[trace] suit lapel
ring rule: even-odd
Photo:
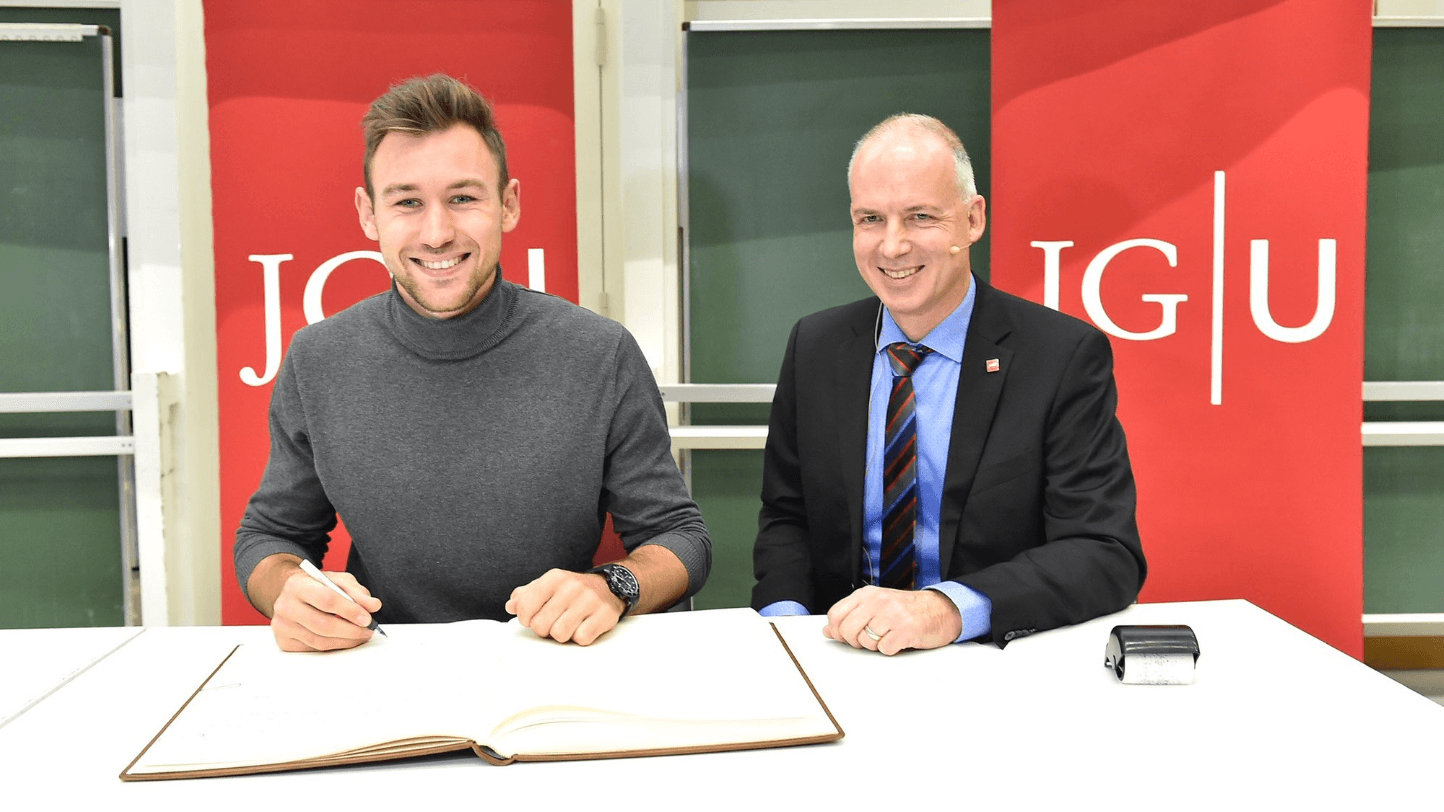
[[[852,323],[852,336],[839,344],[836,360],[838,390],[838,447],[841,454],[843,482],[848,509],[851,540],[852,582],[854,588],[861,584],[860,567],[863,545],[862,528],[869,398],[873,362],[876,349],[875,339],[876,310]]]
[[[941,577],[947,580],[952,551],[957,538],[962,512],[971,489],[1010,367],[1013,353],[998,343],[1012,330],[1011,323],[995,305],[990,287],[978,281],[976,298],[961,364],[945,478],[939,529],[939,561]],[[988,371],[994,360],[998,371]]]

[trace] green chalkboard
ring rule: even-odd
[[[704,383],[775,383],[792,323],[806,314],[870,295],[852,259],[846,166],[856,140],[870,127],[895,112],[934,114],[957,130],[972,158],[980,194],[990,190],[990,33],[987,29],[943,30],[747,31],[689,32],[686,37],[686,189],[691,382]],[[761,451],[693,451],[692,487],[714,540],[714,574],[693,603],[698,609],[748,605],[752,583],[751,551],[756,532],[761,480]],[[693,406],[693,424],[766,423],[766,404]],[[987,236],[972,252],[975,272],[987,279]]]
[[[1444,380],[1444,201],[1444,28],[1375,28],[1371,101],[1366,296],[1365,380],[1375,381]],[[1444,612],[1444,472],[1444,447],[1404,448],[1376,447],[1364,451],[1365,547],[1365,612],[1375,613]],[[1444,403],[1366,403],[1365,420],[1444,420]]]
[[[103,58],[100,38],[88,37],[80,42],[0,42],[0,199],[0,267],[5,293],[0,302],[0,392],[114,390],[107,230]],[[86,458],[0,459],[0,628],[118,625],[124,622],[117,462],[115,456]],[[115,414],[64,413],[37,415],[0,414],[0,437],[115,435]],[[0,23],[73,22],[106,25],[118,32],[119,10],[0,8]]]

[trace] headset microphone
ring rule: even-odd
[[[950,247],[950,253],[955,255],[961,252],[963,248],[955,245]]]

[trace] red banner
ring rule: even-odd
[[[1362,420],[1363,310],[1371,10],[1368,0],[1218,0],[1206,3],[1161,3],[1154,0],[993,0],[993,281],[1001,287],[1090,321],[1109,334],[1117,359],[1120,408],[1139,485],[1139,520],[1150,570],[1142,601],[1245,598],[1356,657],[1362,656]]]
[[[577,301],[576,189],[571,5],[547,0],[434,0],[400,3],[383,0],[246,1],[205,3],[217,304],[222,544],[222,620],[228,624],[264,621],[245,600],[235,581],[230,548],[247,500],[258,484],[269,452],[267,413],[272,381],[290,336],[301,327],[388,287],[390,278],[359,226],[352,191],[363,182],[361,120],[370,102],[399,80],[440,71],[468,80],[493,102],[507,144],[510,173],[522,182],[523,218],[504,243],[502,262],[507,278]],[[341,528],[326,560],[327,568],[342,569],[350,541]]]

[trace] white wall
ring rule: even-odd
[[[619,273],[607,277],[620,282],[621,290],[609,296],[614,308],[611,315],[632,330],[659,381],[676,382],[679,374],[680,321],[677,216],[677,136],[678,50],[681,3],[670,0],[647,2],[605,0],[609,41],[617,45],[603,70],[603,154],[612,172],[606,172],[604,223],[609,245],[608,261]]]
[[[220,546],[214,273],[201,0],[122,0],[121,18],[124,83],[125,159],[132,372],[142,381],[141,390],[166,394],[162,403],[137,405],[136,443],[137,491],[143,623],[152,625],[220,623]]]

